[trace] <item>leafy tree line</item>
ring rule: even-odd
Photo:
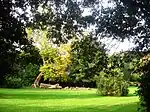
[[[23,50],[20,54],[17,61],[20,63],[14,63],[14,71],[16,72],[12,72],[12,74],[6,76],[6,77],[8,84],[6,83],[8,87],[11,87],[11,85],[12,84],[16,84],[16,86],[17,87],[25,86],[29,86],[33,83],[37,76],[42,74],[42,77],[50,82],[52,81],[66,84],[66,86],[70,84],[70,86],[79,86],[92,87],[96,87],[97,76],[101,75],[101,71],[102,71],[106,72],[107,76],[105,77],[109,76],[110,72],[110,71],[117,70],[114,74],[114,77],[118,76],[123,77],[122,80],[127,81],[129,79],[124,77],[129,77],[131,75],[130,73],[126,74],[124,72],[121,68],[125,68],[125,62],[127,63],[131,61],[127,60],[127,62],[124,57],[126,57],[119,54],[115,54],[109,57],[106,51],[105,45],[103,44],[91,35],[84,35],[79,39],[71,40],[70,43],[66,44],[60,44],[59,46],[55,44],[48,39],[46,35],[47,33],[46,31],[38,30],[33,30],[29,29],[27,30],[28,34],[28,40],[32,40],[32,44],[36,46],[31,49],[29,49],[30,53],[25,53]],[[39,82],[34,82],[36,83],[38,87],[39,86]],[[126,70],[127,73],[130,70]],[[15,85],[12,85],[14,88],[15,86]],[[21,84],[20,82],[22,82],[22,86]],[[118,67],[118,69],[115,68]],[[111,66],[110,68],[108,67]]]
[[[46,35],[46,31],[35,30],[31,30],[27,31],[29,36],[28,39],[33,41],[32,44],[34,44],[38,52],[33,56],[31,54],[24,54],[23,51],[20,55],[25,60],[22,60],[25,65],[21,65],[26,69],[21,69],[17,75],[12,74],[7,76],[7,87],[15,87],[30,86],[34,82],[38,86],[42,78],[43,78],[49,82],[52,82],[64,84],[66,86],[97,87],[98,87],[98,94],[105,95],[124,96],[128,94],[128,83],[132,74],[129,72],[134,70],[128,70],[131,68],[127,65],[133,64],[135,63],[131,63],[132,59],[126,57],[131,56],[136,59],[137,59],[133,53],[127,52],[120,53],[109,56],[106,51],[105,45],[103,44],[91,35],[84,35],[79,39],[72,40],[67,44],[60,44],[59,46],[55,44],[48,39]],[[39,56],[35,59],[36,64],[29,59],[35,58],[34,56]],[[40,76],[37,83],[33,81]],[[26,64],[26,62],[31,62],[33,63]],[[40,41],[38,40],[40,36]],[[42,60],[41,64],[39,62]],[[22,82],[22,86],[21,83],[19,83]]]
[[[45,80],[48,79],[49,81],[64,82],[70,83],[72,85],[81,86],[94,87],[96,86],[94,78],[94,76],[99,74],[99,73],[105,66],[107,57],[106,55],[106,51],[103,44],[96,39],[93,38],[92,35],[89,35],[81,37],[81,39],[69,40],[71,41],[67,44],[60,44],[59,46],[50,41],[51,40],[46,37],[46,35],[42,35],[46,32],[43,32],[43,34],[37,33],[39,35],[35,35],[35,34],[34,30],[31,36],[31,38],[36,41],[34,43],[39,43],[38,46],[40,46],[39,51],[40,49],[40,54],[43,60],[43,66],[40,67],[40,72],[42,73]],[[34,37],[39,38],[39,36],[44,39],[41,39],[40,44]]]

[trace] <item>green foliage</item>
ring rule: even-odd
[[[138,81],[140,74],[139,76],[138,70],[140,55],[139,56],[138,52],[134,51],[124,51],[126,52],[122,52],[115,54],[114,54],[109,57],[109,61],[108,61],[110,68],[116,67],[120,68],[121,72],[123,73],[123,77],[126,81],[131,82],[138,82],[139,80]]]
[[[36,77],[39,73],[39,65],[29,63],[29,64],[25,66],[25,67],[20,70],[19,70],[18,74],[21,78],[22,80],[23,86],[31,86],[31,85],[34,81]]]
[[[119,54],[114,54],[108,58],[108,62],[107,66],[103,69],[97,77],[96,75],[96,81],[98,90],[98,94],[106,96],[126,96],[128,93],[128,84],[127,80],[128,81],[125,77],[126,73],[125,75],[123,71],[122,70],[122,69],[124,66],[123,60],[121,55]]]
[[[132,82],[138,83],[139,81],[140,75],[138,71],[138,68],[140,64],[139,61],[140,63],[140,58],[141,56],[139,52],[135,51],[126,51],[124,54],[123,58],[124,66],[121,68],[124,74],[125,81],[126,80]]]
[[[25,86],[30,86],[33,82],[36,76],[39,72],[39,67],[42,63],[42,59],[39,53],[39,50],[35,47],[33,45],[29,45],[27,46],[23,46],[23,47],[18,50],[20,50],[16,55],[14,62],[12,64],[11,68],[11,72],[4,76],[4,81],[3,85],[6,87],[13,88],[17,88]]]
[[[46,45],[48,46],[44,49],[43,50],[42,48],[40,53],[43,59],[44,63],[44,64],[40,69],[40,70],[43,74],[44,75],[44,79],[54,80],[59,81],[66,81],[67,79],[68,66],[71,64],[70,45],[68,44],[61,44],[60,47],[55,48],[49,45]]]
[[[99,13],[96,14],[97,20],[96,18],[97,28],[97,33],[104,37],[112,37],[119,40],[123,41],[124,39],[128,39],[132,41],[132,42],[136,44],[136,50],[138,50],[140,51],[148,49],[150,44],[149,43],[150,38],[148,38],[149,29],[149,21],[150,23],[149,15],[148,15],[150,12],[149,8],[150,4],[149,1],[145,0],[133,0],[129,1],[123,0],[107,0],[113,4],[112,7],[103,8],[103,10],[98,10]],[[100,13],[104,16],[100,16],[99,14]],[[142,33],[142,35],[138,35],[141,33]],[[133,38],[133,42],[132,40]]]
[[[13,65],[15,61],[15,59],[19,53],[20,53],[18,49],[22,48],[20,47],[22,46],[26,46],[30,45],[30,44],[26,38],[25,39],[26,34],[24,29],[23,24],[21,21],[21,19],[15,18],[14,15],[13,11],[16,4],[13,4],[12,1],[6,1],[0,0],[0,11],[1,9],[0,18],[0,85],[3,85],[4,80],[3,82],[5,76],[13,71],[12,68]]]
[[[130,81],[133,82],[139,82],[140,78],[140,75],[136,73],[135,73],[131,74],[131,76]]]
[[[19,61],[19,63],[26,64],[32,63],[33,64],[40,65],[44,62],[42,62],[42,57],[41,57],[39,49],[32,45],[28,45],[26,48],[25,47],[23,51],[21,51],[21,52],[16,58],[16,62]]]
[[[118,69],[114,69],[113,71],[109,71],[109,74],[108,72],[106,73],[102,71],[101,73],[100,71],[100,75],[96,77],[97,87],[98,90],[97,91],[99,95],[106,96],[127,96],[128,92],[128,84],[123,78],[123,74],[120,73]]]
[[[5,82],[6,86],[6,87],[11,88],[21,88],[23,86],[22,81],[22,79],[15,76],[7,76],[6,79],[6,84]]]
[[[145,55],[140,61],[140,68],[139,66],[141,76],[140,79],[140,84],[139,88],[138,93],[140,97],[140,101],[141,107],[139,109],[140,111],[145,112],[149,112],[150,110],[149,106],[150,104],[150,98],[149,94],[150,86],[150,69],[149,71],[150,63],[150,55],[149,53]]]
[[[14,65],[16,69],[15,68],[15,72],[12,73],[14,74],[10,74],[5,77],[6,81],[6,87],[13,88],[19,88],[25,86],[31,86],[31,85],[34,81],[39,72],[39,65],[29,63],[28,65],[23,65],[25,66],[21,65]]]
[[[95,84],[94,76],[99,74],[100,71],[106,66],[107,60],[106,49],[105,51],[104,45],[91,35],[87,35],[89,36],[85,36],[79,40],[75,41],[72,46],[72,63],[70,67],[70,72],[69,77],[73,82],[74,83],[79,84],[79,86],[86,86],[93,87],[97,86]]]

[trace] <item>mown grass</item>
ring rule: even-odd
[[[108,97],[98,96],[96,93],[96,89],[88,90],[58,90],[38,89],[0,89],[0,112],[136,112],[137,108],[138,96],[134,96],[136,95],[132,93],[137,89],[132,87],[128,96],[124,97]]]

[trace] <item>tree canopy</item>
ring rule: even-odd
[[[104,36],[116,38],[120,40],[125,40],[123,39],[127,38],[131,41],[133,41],[136,45],[137,43],[137,49],[140,50],[147,50],[145,49],[149,48],[149,22],[150,20],[149,15],[150,11],[149,7],[150,5],[149,1],[145,0],[113,0],[113,7],[105,8],[101,10],[101,15],[97,15],[97,34],[99,34],[102,36]]]

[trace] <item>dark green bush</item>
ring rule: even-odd
[[[18,73],[19,77],[21,77],[23,85],[24,86],[30,86],[34,81],[39,72],[39,65],[29,63],[28,65],[23,68],[25,69],[20,70]]]
[[[7,83],[6,81],[6,87],[11,88],[21,88],[23,86],[22,81],[22,79],[21,78],[13,77],[9,77],[9,75],[6,79]]]
[[[132,73],[134,74],[131,74],[130,81],[133,82],[138,82],[140,79],[140,75],[136,73]]]
[[[39,67],[38,65],[29,63],[28,65],[19,67],[19,65],[17,69],[18,69],[16,73],[7,75],[5,78],[6,80],[6,87],[13,88],[19,88],[25,86],[31,86],[31,85],[34,81],[39,72]]]
[[[100,75],[96,77],[97,89],[98,94],[104,96],[126,96],[128,93],[128,84],[123,78],[122,74],[118,74],[120,75],[116,74],[116,75],[106,74],[106,73],[102,71],[101,73],[100,71]]]

